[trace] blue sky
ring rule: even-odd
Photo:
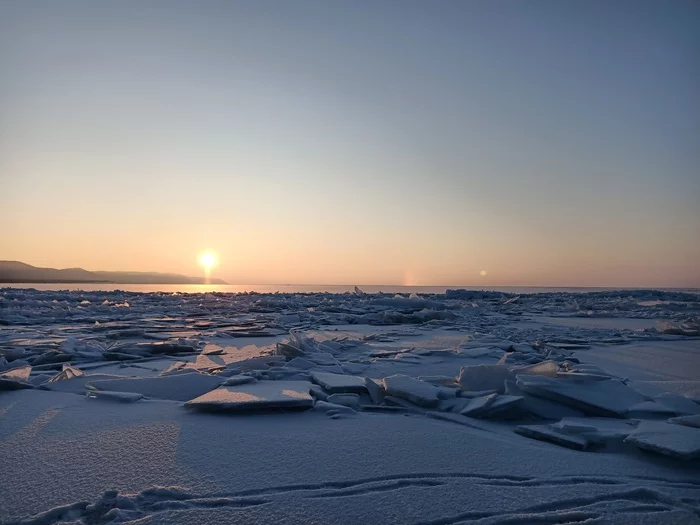
[[[692,1],[445,1],[53,2],[30,1],[0,4],[0,220],[5,226],[0,242],[0,258],[56,267],[77,266],[93,269],[198,272],[197,255],[208,249],[219,255],[215,274],[233,282],[505,285],[700,286],[700,4]]]

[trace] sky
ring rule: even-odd
[[[233,283],[700,287],[700,3],[694,0],[448,1],[323,0],[177,1],[63,1],[9,0],[0,6],[0,258],[48,267],[171,272],[200,275],[199,255],[209,250],[218,256],[212,275]]]

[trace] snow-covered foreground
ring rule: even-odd
[[[38,291],[2,289],[0,297],[0,523],[472,523],[700,523],[700,296],[673,292],[617,292],[508,296],[498,293],[452,291],[444,295],[406,297],[374,294],[214,294],[192,295]]]

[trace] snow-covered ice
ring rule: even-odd
[[[699,294],[669,291],[636,291],[507,295],[502,293],[451,290],[444,294],[206,294],[1,290],[0,298],[0,523],[72,524],[105,523],[470,523],[700,523],[700,378],[700,338],[694,332],[700,310]]]

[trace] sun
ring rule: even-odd
[[[209,269],[216,264],[216,257],[210,252],[205,252],[200,258],[200,263],[206,268],[204,269]]]

